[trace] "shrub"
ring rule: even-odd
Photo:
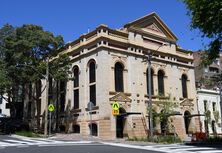
[[[29,137],[40,137],[40,135],[36,133],[29,131],[19,131],[15,133],[17,135]]]
[[[167,144],[174,143],[180,143],[182,142],[180,138],[179,137],[175,137],[172,135],[164,135],[166,136],[159,135],[155,135],[152,139],[150,138],[145,137],[137,138],[139,137],[128,138],[128,141],[144,141],[148,142],[163,143]]]

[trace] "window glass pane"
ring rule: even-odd
[[[123,92],[124,90],[123,75],[123,69],[124,69],[121,63],[116,63],[115,66],[115,91],[118,92]]]
[[[207,102],[208,101],[204,100],[204,110],[206,113],[207,109]]]
[[[217,103],[213,102],[213,111],[216,111],[216,104]]]
[[[91,61],[93,62],[90,62],[89,67],[89,82],[92,83],[96,81],[96,77],[95,66],[95,62]]]
[[[95,107],[96,105],[96,85],[91,85],[90,88],[90,100],[94,105]]]
[[[75,89],[77,90],[74,90],[74,109],[78,109],[79,107],[79,89]]]
[[[187,92],[187,76],[186,75],[182,75],[182,90],[183,98],[187,98],[188,97]]]
[[[79,71],[78,67],[75,67],[74,70],[74,87],[78,87],[79,85]]]
[[[62,81],[60,83],[60,112],[64,112],[65,108],[65,103],[66,97],[65,99],[66,95],[66,82]]]
[[[164,94],[164,73],[161,71],[159,71],[158,74],[158,91],[160,96],[163,96]]]

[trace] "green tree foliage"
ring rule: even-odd
[[[184,0],[182,1],[186,4],[188,11],[188,13],[192,19],[191,23],[191,27],[195,29],[197,28],[203,33],[203,37],[207,37],[211,39],[211,41],[209,45],[208,54],[207,58],[205,58],[205,63],[207,64],[211,64],[212,62],[218,55],[222,50],[222,1],[220,0]]]
[[[50,32],[44,30],[41,26],[29,24],[24,25],[20,27],[13,28],[12,26],[7,24],[0,29],[0,52],[2,56],[0,56],[0,88],[2,91],[6,91],[13,103],[17,99],[22,99],[22,97],[16,97],[19,96],[24,96],[28,85],[30,84],[34,84],[41,79],[45,79],[46,69],[46,59],[49,58],[49,69],[51,77],[57,80],[68,80],[69,74],[69,70],[71,65],[69,57],[67,55],[63,55],[57,56],[59,49],[63,48],[64,42],[62,36],[55,36]]]
[[[5,51],[6,51],[4,47],[4,39],[9,36],[12,35],[15,31],[14,27],[8,24],[4,25],[1,29],[0,27],[0,96],[1,96],[6,92],[6,88],[10,86],[10,82],[8,78],[6,66],[5,61]]]

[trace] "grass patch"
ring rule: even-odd
[[[41,137],[40,134],[32,132],[33,131],[18,131],[14,134],[21,136],[30,137],[35,137],[36,138]]]

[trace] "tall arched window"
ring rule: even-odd
[[[154,95],[154,91],[153,80],[153,76],[154,72],[152,68],[151,70],[151,94]],[[149,73],[147,68],[146,75],[147,89],[147,94],[149,94]]]
[[[94,105],[95,107],[96,105],[96,64],[94,60],[90,60],[88,66],[89,64],[89,95],[90,99],[89,99]]]
[[[65,81],[60,81],[60,112],[64,112],[65,111],[65,107],[66,95],[66,90],[67,82]]]
[[[164,72],[161,70],[159,70],[158,73],[158,92],[160,96],[163,96],[164,94]]]
[[[89,64],[89,83],[92,83],[96,81],[96,76],[95,65],[95,61],[93,60],[91,60]]]
[[[123,72],[124,68],[122,64],[118,62],[115,64],[115,91],[118,92],[123,92],[124,91],[124,87]]]
[[[187,90],[187,76],[184,74],[183,74],[181,79],[182,85],[182,92],[183,98],[187,98],[188,97]]]
[[[76,66],[73,68],[74,78],[74,85],[73,83],[74,88],[73,93],[74,91],[73,95],[74,93],[73,97],[74,95],[74,109],[78,109],[79,107],[79,70],[78,66]]]

